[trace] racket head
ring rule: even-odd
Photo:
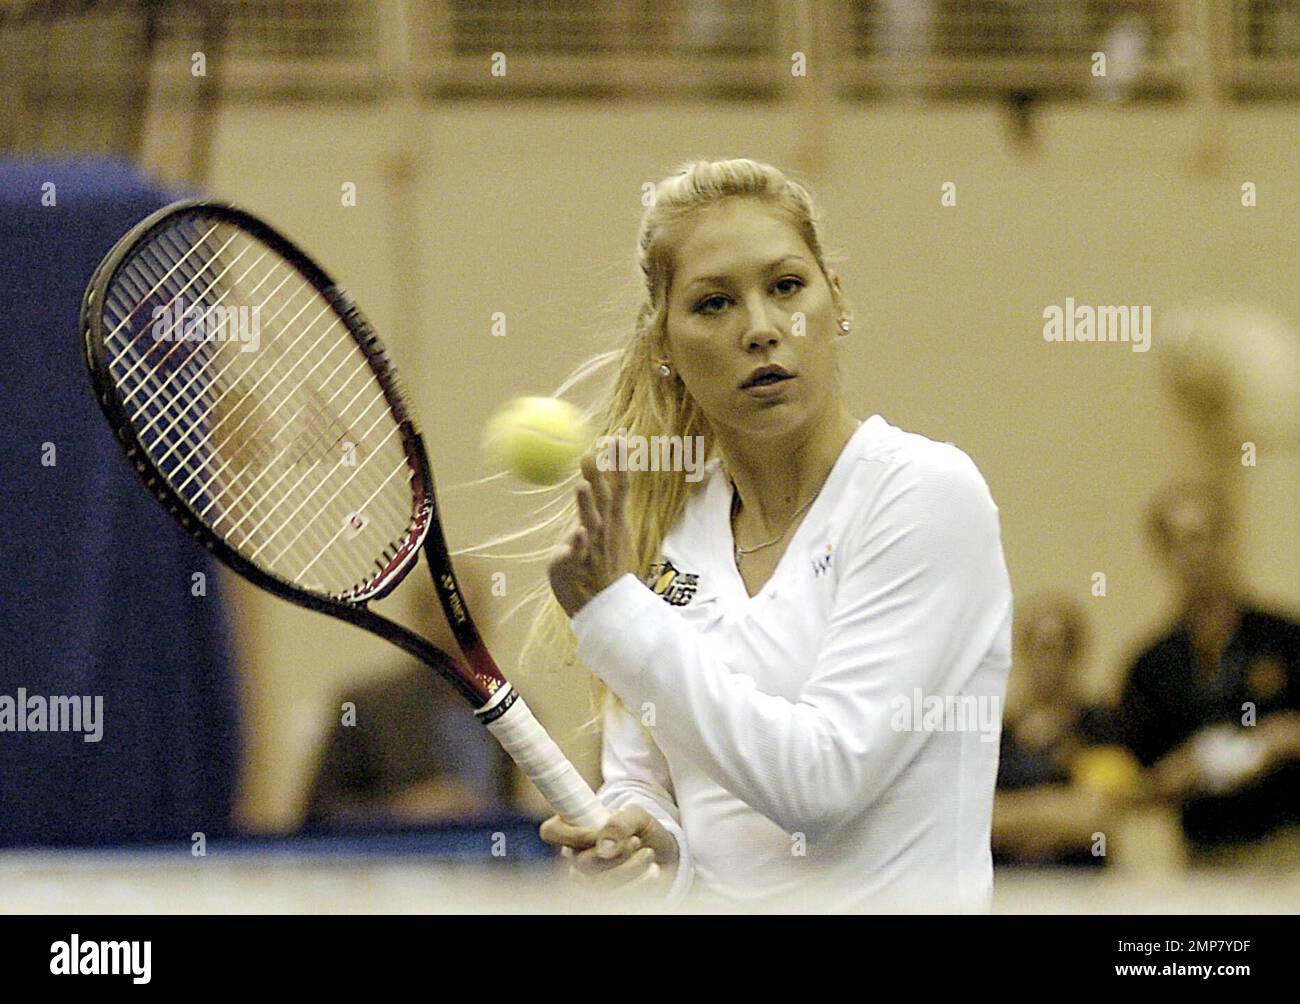
[[[147,487],[187,530],[222,561],[259,586],[308,607],[337,613],[340,607],[358,607],[389,594],[412,568],[437,516],[433,482],[425,448],[388,354],[348,294],[306,253],[259,218],[228,204],[188,199],[162,208],[126,233],[95,270],[82,301],[80,324],[94,393],[122,448]]]

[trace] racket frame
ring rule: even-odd
[[[487,650],[471,618],[450,559],[437,508],[433,476],[425,445],[387,352],[349,294],[325,270],[287,238],[250,213],[227,203],[188,198],[165,206],[142,220],[122,237],[94,271],[81,304],[80,326],[95,396],[127,458],[146,487],[193,538],[235,572],[265,590],[299,606],[332,616],[382,637],[439,671],[479,713],[485,724],[503,715],[515,700],[513,688],[498,701],[492,699],[509,683]],[[368,587],[340,599],[308,590],[249,561],[206,525],[205,521],[157,469],[135,430],[108,367],[112,350],[105,340],[103,300],[119,271],[136,250],[180,215],[197,211],[226,219],[284,256],[328,301],[366,358],[399,425],[413,480],[413,524],[397,554]],[[465,670],[448,654],[419,635],[368,608],[367,604],[391,594],[417,563],[423,547],[440,604],[470,667]]]

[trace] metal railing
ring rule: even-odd
[[[0,0],[0,149],[137,149],[147,101],[198,110],[207,102],[276,99],[377,100],[390,88],[381,24],[393,24],[392,5],[399,7],[409,42],[411,90],[427,98],[587,95],[635,98],[665,96],[778,100],[815,91],[816,100],[991,98],[1029,94],[1067,99],[1221,98],[1300,97],[1300,0],[604,0],[265,0]],[[1105,75],[1097,74],[1098,52],[1105,56]],[[207,71],[195,73],[200,55]]]

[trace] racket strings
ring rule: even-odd
[[[404,515],[405,515],[405,513],[401,514]]]
[[[171,486],[215,533],[242,555],[295,584],[334,596],[361,590],[411,538],[415,518],[405,442],[382,387],[364,353],[328,299],[283,255],[233,224],[200,216],[182,217],[136,251],[118,271],[104,301],[109,370],[140,443]]]
[[[186,384],[174,391],[175,395],[179,398],[184,398],[189,389],[203,376],[207,367],[216,357],[210,354],[206,354],[206,360],[190,377]],[[156,397],[169,389],[168,384],[180,374],[174,373],[164,380],[162,384],[158,385],[149,399],[145,403],[144,407],[148,407]],[[249,293],[256,293],[258,289],[266,279],[270,277],[270,272],[268,276],[261,280]],[[213,305],[214,307],[220,305],[220,301],[226,297],[224,292]],[[220,322],[221,326],[228,324],[229,315]],[[281,280],[281,284],[288,281],[290,275],[286,274],[286,276]],[[237,282],[248,274],[246,272],[234,281]],[[189,353],[192,355],[200,350],[196,348]],[[205,318],[210,312],[211,308],[205,312]],[[147,426],[141,431],[148,431],[149,426]],[[175,348],[169,351],[168,355],[175,351]],[[276,290],[272,288],[271,292],[273,295]],[[143,407],[137,411],[144,411]]]
[[[172,347],[159,358],[151,361],[151,370],[144,370],[134,389],[124,396],[123,403],[129,405],[139,392],[153,390],[131,414],[133,423],[152,410],[153,416],[138,431],[145,435],[161,420],[169,418],[170,422],[162,432],[164,438],[173,432],[176,425],[196,403],[196,396],[208,389],[198,381],[214,357],[202,351],[201,342],[184,352],[177,362],[173,360],[174,354],[184,345],[183,330],[178,334],[179,321],[173,321],[162,331],[155,330],[158,343],[173,342]],[[150,279],[156,278],[156,271],[148,261],[148,249],[144,249],[136,262],[136,269]],[[171,383],[185,373],[188,363],[207,357],[183,385],[174,388]],[[128,271],[119,280],[140,295],[140,282]],[[145,353],[122,378],[122,383],[136,375],[134,371],[149,359]],[[166,368],[170,370],[161,382],[157,381],[156,374]],[[155,408],[165,392],[170,396],[161,402],[162,406]],[[170,309],[179,299],[179,295],[166,305]],[[209,307],[204,313],[204,319],[211,313]]]
[[[341,427],[337,420],[337,413],[332,413],[330,427],[324,431],[324,438],[332,440],[335,447],[349,434],[347,430]],[[301,501],[294,507],[293,518],[311,519],[315,517],[304,513],[304,505],[311,500],[311,495]],[[281,384],[293,374],[273,370],[257,379],[273,378]],[[367,412],[374,403],[383,404],[382,394],[377,391],[372,394],[371,402],[365,405]],[[347,410],[354,404],[361,395],[361,390],[352,393],[351,399],[343,405],[343,410]],[[256,533],[244,533],[244,538],[235,542],[240,545],[247,544],[256,537]],[[301,447],[301,441],[297,444],[292,444],[280,451],[281,454],[292,453]],[[313,436],[318,445],[322,435],[319,428],[308,429],[308,434]],[[305,335],[312,332],[318,319],[313,317],[307,325],[303,333]],[[276,504],[283,504],[287,501],[295,501],[294,496],[291,495],[287,497],[282,493],[278,499]],[[285,407],[292,398],[291,396],[284,396],[280,404],[276,406],[277,409]],[[349,388],[345,385],[336,389],[330,400],[336,399],[340,391]],[[230,438],[241,434],[241,429],[237,427],[230,430]],[[259,521],[261,527],[265,526],[268,518],[277,515],[273,512]],[[367,428],[363,434],[362,438],[374,431],[376,422]],[[306,529],[301,533],[296,533],[294,537],[295,541],[303,539],[306,535]],[[303,319],[301,310],[292,320],[296,323],[301,323]],[[404,509],[399,512],[399,516],[404,519],[408,516],[408,512]],[[272,559],[273,563],[278,562],[284,555],[283,553]],[[318,364],[326,361],[329,356],[321,355]],[[332,370],[336,375],[340,368],[339,364],[335,364]],[[352,372],[369,372],[367,368],[363,365],[360,369]],[[234,406],[238,409],[243,407],[245,401],[240,401]],[[303,386],[308,386],[303,379],[298,379],[297,384]],[[335,470],[342,468],[343,462],[335,463]],[[269,417],[271,421],[275,421],[277,417],[274,412]],[[290,460],[291,465],[300,458],[296,456]],[[292,301],[288,301],[285,306],[296,306]],[[244,397],[251,397],[255,391],[250,391]],[[311,492],[318,492],[320,487],[318,484]],[[252,510],[252,515],[259,515],[256,508]],[[313,364],[312,372],[319,368],[317,364]],[[364,381],[359,384],[360,388],[366,386]],[[409,505],[409,496],[403,500]],[[368,464],[370,459],[366,459],[363,464]],[[299,414],[304,409],[300,407],[298,410]],[[246,418],[239,423],[244,425]],[[242,493],[245,494],[247,490],[247,485]],[[315,554],[312,559],[319,560]],[[335,494],[332,498],[337,498],[339,494]],[[350,339],[345,343],[351,345]],[[319,344],[319,337],[315,344]],[[273,392],[279,388],[272,388]],[[311,529],[314,524],[306,528]],[[350,373],[349,379],[354,374]],[[274,392],[270,396],[275,397]]]
[[[154,382],[154,389],[146,403],[131,416],[136,421],[167,391],[175,408],[159,408],[150,420],[138,429],[138,434],[145,435],[163,418],[171,419],[161,433],[162,438],[168,438],[175,430],[178,423],[190,417],[190,412],[197,407],[211,407],[214,403],[210,396],[200,404],[190,392],[217,356],[204,351],[202,343],[198,343],[184,358],[182,362],[191,362],[198,357],[204,359],[184,384],[177,388],[170,385],[184,370],[174,368],[161,383]],[[195,457],[202,441],[178,439],[172,444],[171,453],[183,445],[190,445],[190,453],[181,457],[178,466]],[[182,342],[179,341],[154,364],[155,371],[168,362]],[[164,341],[171,339],[178,322],[173,322],[167,331],[161,333]],[[128,272],[120,278],[124,283],[131,284],[133,279]],[[149,249],[144,248],[140,256],[140,265],[147,258]],[[171,458],[169,453],[156,459],[163,465]],[[199,464],[191,478],[201,471],[207,460],[203,457],[204,463]],[[149,387],[149,382],[138,384],[137,390]],[[204,318],[210,314],[210,308],[204,311]],[[177,301],[180,297],[174,297],[168,305]],[[182,490],[186,487],[184,483],[176,487]],[[134,391],[126,396],[128,401]],[[201,391],[207,385],[200,385]]]
[[[297,466],[320,440],[320,432],[314,429],[299,432],[294,440],[286,444],[273,459],[278,460],[289,454],[293,454],[293,458],[287,462],[290,469]],[[272,470],[273,464],[262,464],[261,469],[256,475],[227,506],[227,511],[217,515],[215,522],[219,523],[230,515],[230,509],[242,502],[244,496],[255,487],[262,477]],[[326,378],[331,380],[348,360],[345,358],[340,361]],[[207,511],[219,501],[221,497],[214,497],[200,514],[207,516]],[[232,462],[228,458],[214,474],[219,477]],[[302,414],[303,405],[287,419],[291,424]],[[272,483],[271,488],[278,487],[280,482],[289,473],[287,470],[282,472],[276,482]],[[234,474],[236,479],[240,478],[248,469],[249,465]],[[357,417],[363,417],[369,409],[370,405]],[[232,532],[240,523],[235,523],[229,528]],[[382,395],[376,395],[376,400],[382,401]],[[273,441],[278,434],[278,430],[271,437]],[[312,438],[310,442],[305,441],[309,434]],[[351,398],[345,408],[352,403]],[[362,389],[367,389],[363,382]],[[322,356],[323,361],[328,356]]]

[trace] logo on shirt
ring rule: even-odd
[[[815,577],[819,577],[830,570],[832,564],[833,554],[833,545],[829,543],[825,547],[824,551],[813,556],[812,565]]]
[[[697,574],[682,572],[675,568],[669,560],[665,559],[651,565],[645,584],[668,603],[675,606],[683,606],[689,603],[696,593],[699,578]]]

